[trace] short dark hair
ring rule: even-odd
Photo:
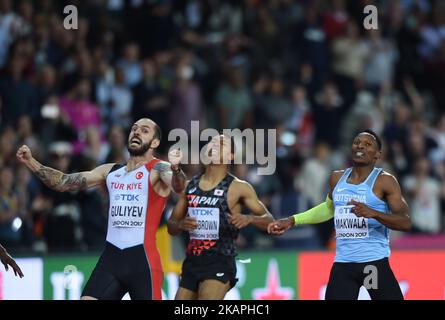
[[[362,131],[358,134],[360,134],[364,133],[369,134],[373,136],[377,144],[379,152],[382,148],[382,142],[380,138],[377,134],[377,133],[370,129],[367,129]]]

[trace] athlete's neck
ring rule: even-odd
[[[206,166],[206,167],[204,175],[201,177],[205,179],[205,180],[209,182],[214,183],[221,181],[227,174],[228,170],[228,166],[225,164],[210,164]]]
[[[131,156],[128,161],[126,166],[126,170],[129,172],[134,170],[138,168],[152,160],[154,157],[152,152],[147,152],[145,155],[141,156]]]
[[[369,175],[374,168],[374,165],[370,165],[372,166],[353,166],[352,171],[349,178],[352,182],[360,183],[364,181]]]

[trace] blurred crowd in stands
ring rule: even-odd
[[[231,0],[74,0],[68,1],[34,0],[0,0],[0,243],[36,252],[54,252],[60,250],[99,250],[104,242],[107,220],[107,196],[102,188],[74,193],[57,193],[42,185],[14,156],[19,145],[28,144],[36,158],[45,164],[65,172],[84,171],[106,162],[124,163],[128,157],[126,146],[129,126],[140,117],[149,117],[161,126],[164,134],[158,156],[164,159],[171,143],[167,139],[170,129],[182,128],[190,132],[190,121],[200,121],[200,128],[260,128],[277,130],[277,169],[274,175],[259,176],[254,165],[237,165],[232,168],[235,175],[252,183],[260,197],[277,219],[302,211],[323,201],[327,193],[329,171],[349,166],[351,140],[358,131],[369,128],[380,134],[384,142],[383,159],[377,164],[397,177],[411,209],[414,234],[437,236],[445,233],[445,0]],[[295,228],[283,237],[274,239],[248,226],[241,234],[238,246],[248,249],[271,248],[320,249],[332,245],[333,225],[332,221],[320,225]],[[378,11],[378,30],[366,30],[363,25],[365,5],[375,5]],[[76,5],[79,16],[77,31],[64,29],[65,5]],[[187,164],[184,169],[189,177],[201,169]],[[175,202],[174,196],[166,211],[170,211]]]

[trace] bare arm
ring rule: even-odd
[[[32,156],[31,152],[27,146],[22,146],[17,152],[17,158],[31,170],[45,185],[54,190],[59,192],[83,190],[100,184],[104,182],[107,174],[112,168],[113,164],[105,164],[96,168],[91,171],[69,174],[64,173],[60,171],[43,165],[35,159]]]
[[[186,184],[186,177],[184,173],[180,168],[180,164],[182,157],[182,152],[178,149],[176,150],[171,150],[168,155],[169,162],[161,161],[156,164],[153,169],[159,173],[159,177],[163,183],[167,185],[170,189],[179,194],[183,192],[185,188]]]
[[[190,231],[196,229],[197,225],[197,222],[195,218],[187,217],[188,202],[187,201],[186,194],[182,193],[170,217],[167,222],[168,231],[170,235],[175,236],[179,234],[183,231]]]
[[[233,224],[238,228],[242,228],[250,224],[251,224],[260,229],[266,231],[269,224],[274,221],[273,217],[263,203],[259,200],[257,195],[255,191],[252,186],[248,183],[244,181],[235,181],[235,187],[236,193],[240,193],[240,198],[243,203],[249,210],[253,214],[249,215],[235,214],[231,216],[230,221]]]
[[[333,207],[332,200],[333,198],[332,193],[336,185],[344,172],[343,170],[339,171],[333,171],[330,176],[329,183],[329,190],[328,197],[325,202],[319,205],[308,210],[300,215],[300,217],[305,216],[303,223],[301,219],[299,224],[318,223],[325,221],[327,221],[326,218],[332,218],[334,209]],[[277,235],[281,235],[295,225],[295,218],[293,215],[286,218],[281,219],[270,223],[267,229],[270,234]],[[327,211],[329,212],[327,217],[323,214]]]
[[[4,266],[6,271],[8,271],[9,267],[10,266],[11,266],[15,275],[15,276],[19,276],[21,278],[25,277],[22,271],[15,261],[8,253],[6,249],[0,244],[0,261]]]
[[[391,211],[391,214],[385,214],[374,210],[361,203],[354,201],[350,202],[355,205],[353,212],[358,216],[362,216],[368,218],[373,218],[375,219],[390,229],[402,231],[409,231],[411,228],[411,222],[409,214],[409,208],[401,193],[400,185],[399,184],[394,176],[387,174],[382,174],[379,178],[383,187],[386,200]]]
[[[407,231],[411,230],[411,222],[409,214],[409,208],[407,203],[403,197],[401,193],[401,189],[399,184],[395,177],[391,175],[382,175],[381,179],[384,179],[386,198],[389,207],[391,211],[391,214],[385,214],[379,213],[375,219],[389,228],[394,230]]]
[[[160,161],[152,168],[159,173],[159,177],[162,181],[164,183],[172,190],[176,193],[181,193],[185,189],[186,179],[184,172],[180,169],[178,165],[173,165],[167,162]]]

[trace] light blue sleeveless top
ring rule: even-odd
[[[374,168],[365,181],[357,185],[347,183],[347,180],[353,168],[347,168],[344,173],[333,190],[333,201],[335,209],[335,214],[334,218],[336,233],[336,251],[335,262],[345,262],[362,263],[382,259],[390,256],[389,235],[389,229],[375,219],[369,219],[356,217],[350,210],[351,207],[346,204],[352,199],[362,203],[373,209],[382,213],[389,214],[389,208],[387,203],[377,197],[372,190],[375,182],[382,170],[381,168]]]

